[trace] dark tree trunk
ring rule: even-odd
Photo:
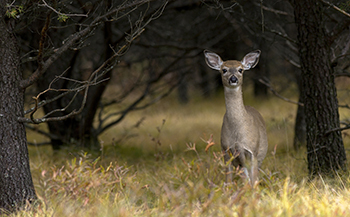
[[[298,105],[296,117],[295,121],[294,132],[295,133],[294,138],[293,146],[296,151],[300,149],[300,147],[305,146],[306,144],[306,129],[305,116],[304,107],[299,105]],[[301,95],[300,95],[299,99],[299,103],[303,103],[303,99]]]
[[[189,102],[188,85],[186,78],[183,78],[179,84],[178,89],[177,87],[178,91],[178,98],[180,103],[183,104],[187,104]],[[183,75],[178,75],[181,76]]]
[[[306,126],[305,119],[306,119],[305,115],[304,106],[301,104],[304,104],[303,87],[301,81],[301,75],[299,71],[299,69],[297,75],[296,73],[296,78],[298,86],[299,92],[299,103],[295,120],[294,133],[294,139],[293,146],[296,151],[299,150],[300,147],[305,146],[306,146]]]
[[[4,17],[6,1],[0,1],[0,90],[0,209],[12,212],[21,207],[28,201],[30,202],[36,198],[30,170],[28,153],[25,128],[23,123],[18,122],[17,117],[24,117],[24,90],[19,88],[19,82],[22,78],[19,66],[19,56],[17,44],[15,36],[11,32],[11,27],[6,22]],[[0,213],[4,212],[0,210]]]
[[[327,132],[340,126],[339,121],[338,105],[335,86],[333,69],[331,68],[329,55],[330,51],[330,47],[326,36],[323,19],[323,7],[321,2],[317,0],[307,0],[303,1],[291,0],[294,10],[296,24],[298,28],[299,55],[301,64],[303,93],[304,99],[304,106],[306,118],[307,140],[307,154],[309,174],[313,176],[317,174],[330,175],[333,171],[341,169],[346,171],[346,156],[341,134],[339,131]]]
[[[197,61],[197,65],[199,66],[199,73],[200,83],[199,83],[201,90],[202,96],[207,99],[208,98],[209,98],[213,91],[212,85],[213,87],[211,80],[213,78],[209,76],[208,73],[206,65],[205,66],[202,60],[201,61]],[[221,79],[220,80],[221,82]]]

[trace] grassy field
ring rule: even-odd
[[[188,105],[180,105],[173,100],[168,99],[149,108],[145,111],[132,113],[124,122],[102,135],[100,139],[103,147],[99,153],[74,152],[66,150],[53,154],[49,147],[30,147],[29,151],[34,182],[39,200],[34,211],[20,213],[16,216],[162,216],[350,216],[350,174],[336,174],[334,179],[319,177],[311,181],[307,179],[306,149],[301,149],[297,154],[293,149],[293,124],[296,111],[296,106],[272,97],[266,100],[257,100],[251,97],[251,93],[248,88],[245,93],[245,102],[259,110],[266,122],[269,140],[269,149],[260,174],[260,184],[254,191],[237,177],[232,185],[227,186],[223,183],[225,167],[220,150],[220,129],[225,108],[222,94],[205,100],[200,97],[194,97]],[[349,137],[344,137],[347,151],[349,148]],[[342,118],[347,118],[347,112],[342,112]],[[206,150],[207,145],[216,143]]]

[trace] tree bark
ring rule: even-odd
[[[9,20],[5,21],[6,1],[0,1],[0,90],[0,165],[0,214],[5,211],[12,212],[21,207],[26,203],[36,199],[36,195],[34,189],[30,169],[25,129],[24,124],[17,121],[17,117],[24,117],[24,90],[19,87],[19,83],[22,78],[19,64],[19,56],[16,38],[11,32],[11,25]]]
[[[317,0],[308,0],[302,1],[292,0],[291,2],[294,8],[295,18],[296,24],[298,28],[298,37],[299,55],[301,64],[303,93],[304,101],[303,99],[306,118],[307,140],[307,154],[309,174],[312,176],[319,174],[326,175],[330,175],[337,170],[346,170],[346,155],[340,131],[326,132],[340,126],[339,121],[338,104],[334,79],[334,72],[330,65],[330,48],[324,26],[323,11],[323,6],[321,2]]]

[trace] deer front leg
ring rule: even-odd
[[[234,157],[230,149],[224,151],[224,161],[226,165],[225,182],[225,184],[230,184],[232,183],[233,173],[233,167],[232,162],[234,159]]]
[[[247,161],[246,159],[246,164],[244,168],[244,172],[248,178],[249,182],[253,188],[258,181],[258,163],[257,159],[251,151],[247,149],[245,149],[245,154]],[[248,170],[249,168],[249,172]]]

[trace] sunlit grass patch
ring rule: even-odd
[[[187,105],[179,105],[170,98],[143,111],[131,113],[126,120],[100,137],[102,147],[100,151],[88,153],[79,151],[65,150],[53,153],[50,147],[30,147],[30,158],[33,177],[39,200],[34,211],[21,213],[17,216],[170,216],[347,216],[350,211],[350,173],[335,174],[334,178],[318,177],[310,181],[308,177],[306,151],[304,146],[296,153],[292,147],[294,118],[297,107],[274,97],[262,100],[254,100],[248,87],[245,97],[246,104],[255,107],[264,117],[268,131],[269,149],[259,174],[260,183],[256,189],[251,189],[237,174],[232,185],[224,185],[225,166],[220,149],[220,130],[225,109],[223,94],[204,100],[197,96]],[[349,149],[348,137],[344,137],[346,149]],[[138,127],[132,127],[143,118],[145,118]],[[209,147],[210,142],[216,143]]]
[[[260,172],[260,183],[254,190],[237,175],[232,185],[223,185],[225,167],[221,152],[211,148],[206,151],[204,147],[209,143],[202,142],[203,148],[198,148],[192,145],[186,146],[182,153],[169,153],[167,158],[155,160],[149,159],[143,159],[132,165],[126,163],[126,159],[121,158],[117,161],[102,160],[86,153],[82,153],[68,160],[64,160],[54,165],[49,165],[34,169],[35,186],[39,197],[39,201],[34,213],[27,212],[20,215],[25,216],[166,216],[345,216],[350,210],[349,205],[350,199],[349,183],[350,179],[348,174],[342,174],[332,179],[317,176],[314,180],[308,180],[306,171],[302,174],[297,170],[301,168],[299,160],[294,163],[295,169],[287,172],[281,164],[282,158],[277,157],[275,161],[270,159],[264,162],[263,171]]]

